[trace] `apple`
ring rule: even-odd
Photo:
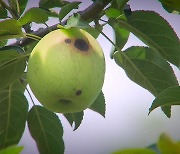
[[[104,80],[105,70],[105,60],[103,52],[101,47],[95,38],[93,37],[87,32],[81,29],[73,28],[63,28],[56,30],[52,31],[42,38],[34,48],[29,58],[27,76],[27,80],[32,91],[35,96],[40,103],[45,107],[50,110],[54,112],[61,113],[71,113],[78,112],[82,111],[91,106],[99,94],[102,88]]]

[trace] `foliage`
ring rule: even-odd
[[[176,142],[170,138],[167,134],[163,133],[162,133],[159,138],[157,142],[157,144],[150,145],[149,147],[145,148],[137,148],[129,149],[125,149],[118,151],[117,151],[112,154],[172,154],[170,153],[175,154],[179,154],[180,152],[180,146],[179,142],[180,141]]]
[[[67,28],[76,27],[84,29],[97,38],[100,34],[110,41],[112,48],[110,52],[110,56],[126,73],[129,78],[136,83],[146,89],[155,96],[150,108],[150,112],[156,108],[161,107],[166,116],[171,117],[171,105],[180,105],[180,87],[173,71],[172,66],[180,68],[180,44],[179,39],[174,31],[167,21],[157,13],[152,11],[131,11],[130,7],[127,0],[93,0],[92,6],[85,10],[78,12],[78,8],[81,3],[77,1],[71,2],[55,0],[39,0],[39,7],[27,9],[28,0],[8,0],[8,2],[0,0],[0,119],[0,153],[11,153],[14,149],[14,153],[18,153],[23,149],[10,145],[17,145],[22,136],[26,122],[32,136],[37,144],[40,153],[64,153],[63,128],[60,120],[56,113],[49,111],[43,107],[35,105],[28,111],[28,102],[24,94],[25,89],[29,94],[32,100],[31,94],[28,90],[26,80],[26,69],[29,55],[39,39],[50,31],[62,26]],[[162,154],[168,153],[168,150],[174,150],[174,153],[176,154],[179,149],[179,143],[176,144],[164,134],[160,138],[157,145]],[[84,111],[77,113],[69,113],[64,115],[74,130],[78,129],[83,119]],[[105,117],[105,99],[102,91],[93,104],[88,108],[94,111]],[[178,13],[180,9],[180,4],[178,0],[159,0],[164,8],[169,12],[174,12]],[[142,46],[136,46],[130,47],[122,51],[123,47],[127,42],[131,32],[147,45],[146,47]],[[106,25],[112,26],[114,37],[112,42],[104,32],[102,27]],[[117,153],[154,153],[154,151],[147,149],[124,150]],[[59,23],[50,27],[45,23],[51,18],[55,18],[59,19]],[[34,32],[31,25],[38,24],[39,30]],[[8,43],[9,40],[16,40],[13,44]],[[42,28],[43,23],[48,28]],[[59,12],[54,8],[60,8]],[[103,20],[105,15],[107,20]],[[76,13],[72,13],[75,9]],[[62,25],[56,26],[60,23]]]

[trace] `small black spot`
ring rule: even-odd
[[[82,94],[82,91],[81,90],[77,90],[76,93],[77,97],[78,96]]]
[[[78,49],[82,51],[88,51],[89,47],[89,46],[85,40],[81,39],[76,39],[74,43],[74,46]]]
[[[71,39],[66,38],[65,41],[65,43],[70,44],[71,43]]]

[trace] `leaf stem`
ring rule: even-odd
[[[33,104],[35,107],[35,103],[27,87],[25,88]]]
[[[120,48],[109,38],[106,34],[101,31],[100,33],[113,45],[116,49],[117,50],[120,52],[122,52]],[[114,52],[110,53],[111,60],[112,58],[113,60],[113,56]]]

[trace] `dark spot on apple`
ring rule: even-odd
[[[78,96],[82,94],[82,91],[81,90],[77,90],[76,92],[76,96]]]
[[[76,39],[74,43],[74,46],[81,51],[88,51],[89,47],[88,43],[84,40],[82,39]]]
[[[71,39],[66,38],[65,41],[65,43],[70,44],[71,43]]]
[[[73,103],[72,102],[72,101],[65,99],[60,99],[60,103],[67,104]]]

